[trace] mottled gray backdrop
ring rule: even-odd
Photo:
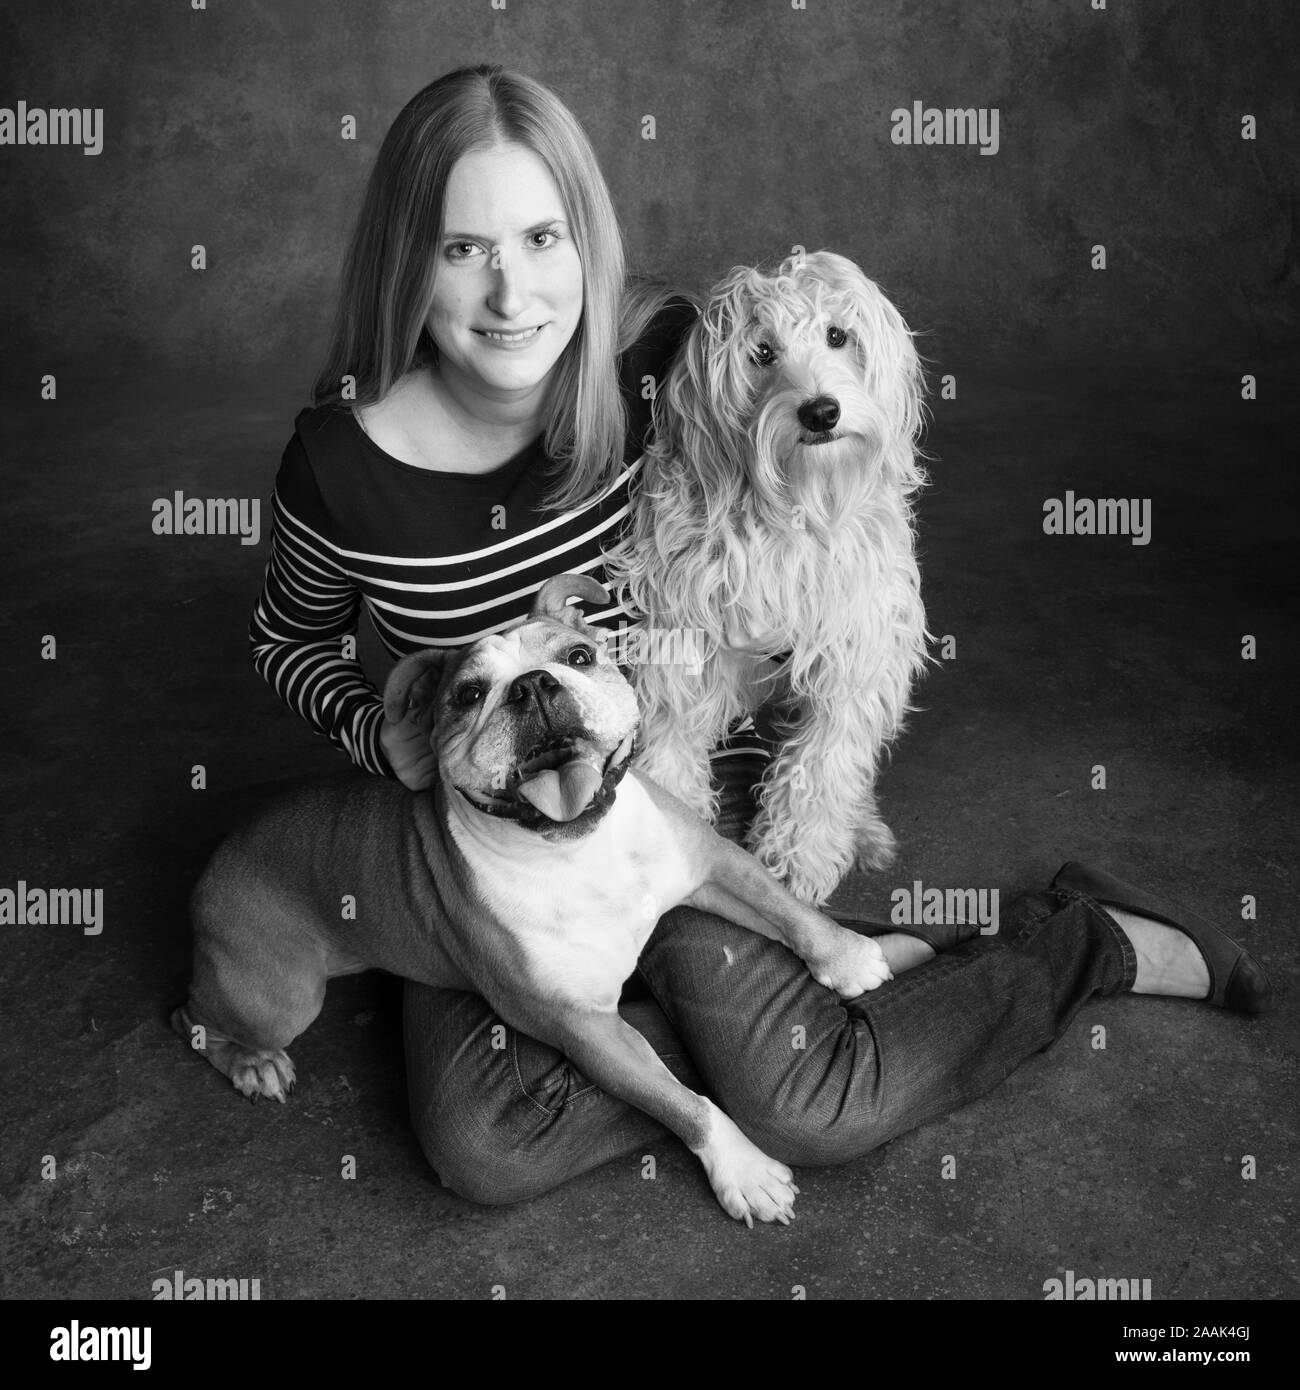
[[[928,336],[925,351],[947,357],[1017,352],[1241,361],[1294,338],[1300,303],[1295,244],[1297,170],[1296,7],[1287,0],[1114,0],[1101,12],[1088,1],[812,0],[799,12],[786,0],[511,0],[501,13],[487,0],[211,4],[22,6],[0,20],[10,71],[0,102],[104,107],[105,151],[92,159],[73,149],[0,150],[8,183],[3,284],[10,315],[6,347],[47,367],[90,353],[128,364],[232,370],[302,358],[306,375],[318,357],[343,244],[369,166],[388,123],[416,89],[456,64],[491,59],[550,83],[573,108],[593,138],[638,264],[701,287],[733,263],[775,256],[794,242],[836,248],[859,260]],[[889,112],[919,100],[929,106],[999,108],[1000,150],[892,145]],[[191,244],[207,246],[207,272],[189,269]],[[1089,269],[1092,244],[1106,245],[1109,269]],[[1257,117],[1259,139],[1240,139],[1242,114]],[[344,114],[357,117],[356,142],[339,138]],[[656,116],[657,139],[641,139],[643,115]]]

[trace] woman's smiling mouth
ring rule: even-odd
[[[511,348],[525,346],[535,341],[545,325],[538,326],[513,332],[508,332],[489,330],[474,330],[474,332],[495,347]]]

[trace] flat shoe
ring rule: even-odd
[[[1147,892],[1129,885],[1102,870],[1076,862],[1066,863],[1052,881],[1052,888],[1074,889],[1104,906],[1115,907],[1175,928],[1192,939],[1204,959],[1212,984],[1204,1002],[1229,1010],[1252,1015],[1267,1013],[1273,1006],[1272,987],[1262,967],[1248,951],[1205,920],[1188,911],[1178,910]]]

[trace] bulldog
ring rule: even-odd
[[[587,624],[569,598],[606,605],[607,592],[588,576],[562,575],[542,586],[529,617],[458,652],[425,649],[401,659],[385,684],[385,716],[427,720],[439,774],[433,789],[415,794],[392,780],[351,775],[311,782],[281,795],[230,835],[213,855],[191,897],[195,959],[188,1001],[172,1015],[173,1026],[247,1097],[285,1100],[296,1074],[285,1049],[318,1016],[329,977],[376,968],[431,985],[478,992],[509,1025],[557,1048],[597,1085],[659,1119],[698,1156],[721,1206],[733,1219],[789,1222],[796,1190],[790,1169],[759,1150],[717,1105],[675,1079],[644,1038],[618,1012],[619,995],[659,917],[681,903],[714,913],[784,944],[802,958],[817,981],[844,997],[855,997],[892,977],[879,946],[802,904],[752,857],[629,766],[639,720],[635,695],[607,650],[608,633]]]

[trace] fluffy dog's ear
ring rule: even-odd
[[[451,652],[446,649],[425,649],[410,654],[400,660],[387,677],[384,693],[384,712],[388,722],[397,723],[409,716],[419,722],[423,721],[432,708],[439,684]]]
[[[676,473],[675,486],[685,484],[708,515],[728,515],[745,480],[744,439],[751,407],[745,336],[749,329],[750,291],[757,273],[750,267],[736,266],[715,286],[701,315],[690,330],[653,404],[653,438],[650,446],[663,481],[669,473]]]
[[[912,333],[900,312],[877,285],[850,262],[843,261],[852,272],[844,282],[852,303],[856,330],[863,346],[868,389],[874,398],[882,403],[889,419],[893,441],[886,451],[887,465],[893,469],[895,483],[911,491],[924,481],[915,454],[924,423],[925,376]],[[827,253],[827,258],[838,262],[844,259]]]
[[[610,596],[607,590],[588,575],[576,574],[563,574],[546,581],[536,595],[530,617],[545,617],[577,628],[586,627],[581,609],[568,603],[570,596],[589,604],[609,604]]]

